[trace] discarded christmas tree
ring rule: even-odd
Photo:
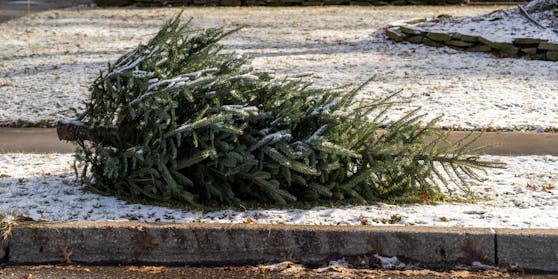
[[[450,145],[446,135],[433,127],[434,121],[423,125],[417,109],[384,128],[385,118],[392,104],[390,97],[372,102],[361,102],[354,100],[359,88],[349,91],[311,88],[309,83],[299,79],[276,79],[269,74],[253,72],[246,57],[222,52],[218,41],[229,34],[220,28],[194,32],[176,16],[152,40],[120,58],[98,77],[91,87],[91,98],[84,113],[75,122],[59,124],[64,138],[76,140],[79,146],[77,157],[82,166],[79,170],[81,181],[94,191],[126,197],[182,203],[190,207],[232,205],[248,202],[282,205],[298,201],[318,203],[345,202],[362,204],[414,196],[433,197],[440,192],[440,187],[453,181],[463,186],[467,179],[480,179],[476,171],[489,167],[502,167],[498,163],[483,161],[476,156],[465,155],[469,148],[467,144]],[[425,137],[435,135],[435,141],[425,143]],[[74,127],[70,137],[64,127]]]

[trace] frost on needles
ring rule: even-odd
[[[358,101],[355,97],[361,87],[352,90],[338,89],[316,89],[302,79],[278,79],[269,74],[254,72],[245,56],[221,52],[219,40],[237,30],[212,29],[193,31],[177,17],[166,23],[153,39],[121,57],[98,76],[90,88],[91,96],[84,113],[79,116],[80,126],[89,128],[77,141],[79,146],[77,155],[81,181],[94,191],[126,198],[154,202],[168,202],[195,208],[206,208],[252,204],[267,205],[352,203],[359,204],[439,196],[442,187],[454,182],[465,187],[468,179],[481,179],[478,172],[490,167],[503,167],[499,163],[482,160],[470,154],[469,140],[450,145],[446,134],[434,128],[435,121],[424,124],[417,109],[387,127],[383,125],[393,103],[392,96],[374,101]],[[426,142],[425,138],[434,136],[434,142]]]

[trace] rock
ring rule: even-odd
[[[452,33],[452,37],[459,40],[467,42],[477,42],[479,41],[479,37],[477,36],[467,35],[458,33],[454,33],[453,35]]]
[[[417,36],[413,36],[408,38],[407,41],[414,43],[421,43],[423,42],[423,38],[425,37],[418,35]]]
[[[446,45],[456,47],[462,48],[466,47],[470,47],[473,46],[473,43],[469,42],[462,41],[460,40],[456,40],[455,39],[445,42]]]
[[[510,43],[499,43],[493,42],[486,45],[488,45],[492,48],[496,49],[506,54],[512,55],[516,55],[519,51],[519,48]]]
[[[445,33],[432,32],[428,32],[426,35],[426,37],[430,39],[435,41],[446,42],[451,40],[451,36],[449,34]]]
[[[483,37],[478,37],[479,41],[484,44],[489,45],[494,42],[492,42],[492,41]]]
[[[498,50],[503,53],[506,54],[511,55],[515,55],[519,52],[519,48],[515,46],[510,42],[494,42],[490,40],[483,37],[479,37],[480,42],[485,44],[489,46],[494,49]]]
[[[554,61],[558,61],[558,51],[548,51],[546,54],[546,56],[547,60]]]
[[[492,51],[492,49],[491,47],[487,45],[482,44],[480,45],[474,46],[466,49],[466,51],[475,52],[488,52]]]
[[[538,53],[534,54],[529,54],[526,56],[530,59],[535,60],[548,60],[546,56],[546,53]]]
[[[413,35],[419,35],[423,33],[420,30],[414,29],[408,26],[400,26],[400,31],[401,31],[406,34]]]
[[[426,37],[424,37],[422,43],[428,46],[435,47],[440,47],[445,46],[444,44],[436,41],[434,41]]]
[[[537,48],[535,47],[532,47],[528,48],[523,48],[522,47],[521,52],[528,54],[531,54],[532,55],[537,53]]]
[[[546,42],[541,42],[538,47],[539,49],[546,50],[558,50],[558,44]]]
[[[397,28],[390,28],[386,30],[386,34],[388,37],[390,39],[396,42],[400,42],[404,41],[407,36],[406,34],[402,32]]]
[[[513,40],[513,44],[524,45],[536,45],[542,42],[544,42],[547,40],[543,40],[534,38],[517,38]]]

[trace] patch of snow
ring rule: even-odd
[[[558,43],[558,35],[550,29],[544,29],[534,24],[521,14],[519,8],[515,7],[497,11],[480,16],[470,17],[461,17],[435,20],[415,25],[421,29],[427,31],[450,33],[457,33],[474,36],[480,36],[493,42],[511,43],[516,38],[533,38],[547,40],[550,42]]]
[[[279,141],[284,140],[290,140],[292,137],[289,130],[282,130],[280,131],[265,135],[265,136],[252,146],[251,145],[250,150],[255,150],[265,145],[270,145]]]
[[[329,264],[330,267],[347,268],[349,268],[349,264],[345,258],[343,257],[337,260],[330,261]]]
[[[258,209],[241,211],[225,210],[210,212],[191,211],[147,205],[131,204],[113,197],[103,196],[85,192],[82,187],[74,183],[73,156],[68,154],[0,154],[0,212],[16,210],[20,213],[36,220],[61,221],[115,221],[235,223],[292,224],[319,225],[387,225],[455,227],[514,228],[558,228],[558,191],[555,187],[558,182],[558,156],[525,156],[519,157],[483,156],[482,159],[503,161],[508,164],[508,169],[494,169],[488,170],[486,181],[472,185],[470,189],[482,199],[476,203],[442,203],[435,205],[414,204],[400,205],[382,204],[363,206],[347,206],[334,208],[316,207],[308,210],[296,209]]]
[[[477,261],[473,261],[471,265],[473,268],[477,269],[492,270],[496,269],[496,267],[491,265],[487,265]]]
[[[64,125],[68,125],[78,127],[85,127],[85,124],[82,122],[76,119],[61,119],[57,120],[57,123]]]
[[[524,6],[525,10],[528,12],[531,17],[544,26],[556,29],[558,28],[558,23],[556,15],[556,11],[558,7],[558,0],[536,0],[530,2]]]
[[[378,98],[399,90],[401,99],[410,98],[411,103],[398,105],[388,117],[392,120],[418,107],[422,107],[428,120],[443,114],[439,126],[464,129],[491,128],[495,129],[538,130],[558,129],[558,100],[555,96],[558,91],[558,63],[508,58],[502,59],[486,54],[461,52],[448,48],[434,48],[413,44],[396,44],[385,38],[382,28],[390,22],[412,18],[430,18],[439,14],[474,16],[488,13],[500,7],[439,7],[415,6],[411,7],[316,7],[309,9],[292,7],[268,9],[256,7],[244,8],[184,8],[184,18],[193,17],[193,28],[246,26],[223,41],[225,50],[254,56],[253,66],[255,70],[274,72],[281,76],[295,76],[311,72],[316,87],[334,87],[349,83],[360,84],[376,74],[376,80],[362,90],[362,97]],[[178,13],[182,9],[109,9],[70,11],[51,11],[0,23],[0,123],[22,120],[37,123],[75,116],[71,108],[81,111],[89,95],[87,88],[108,61],[113,61],[154,35],[164,21]]]
[[[381,256],[375,253],[374,257],[379,260],[382,266],[382,268],[387,269],[404,269],[407,265],[401,262],[400,262],[396,256],[390,257]]]
[[[295,264],[294,262],[290,261],[286,261],[282,262],[273,264],[259,266],[259,269],[262,270],[274,272],[282,272],[288,270],[292,271],[296,271],[303,270],[303,266],[301,265]]]

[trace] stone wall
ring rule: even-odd
[[[169,5],[174,6],[313,6],[336,5],[368,5],[372,6],[389,5],[437,5],[460,4],[468,3],[469,0],[135,0],[135,5],[142,7],[148,7],[165,6]]]
[[[487,52],[506,57],[523,57],[531,59],[540,60],[558,61],[558,44],[535,38],[516,38],[511,42],[494,42],[480,36],[475,36],[456,33],[431,32],[422,30],[419,28],[406,25],[394,26],[386,29],[386,34],[388,38],[396,42],[408,42],[427,45],[434,47],[441,47],[446,46],[464,51],[477,52]]]

